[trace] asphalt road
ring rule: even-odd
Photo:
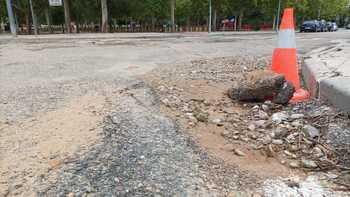
[[[111,164],[122,173],[131,172],[120,176],[130,182],[129,188],[135,188],[140,177],[133,177],[134,173],[132,165],[140,161],[132,159],[143,155],[138,155],[139,151],[144,155],[150,154],[146,159],[144,171],[148,168],[157,169],[153,172],[165,172],[171,179],[168,184],[159,176],[140,174],[147,180],[155,184],[165,184],[162,191],[159,186],[151,187],[150,194],[162,192],[191,194],[197,191],[198,195],[208,192],[201,187],[202,181],[193,178],[202,176],[204,172],[194,169],[194,164],[200,162],[202,156],[196,154],[192,147],[185,143],[186,139],[178,133],[172,122],[159,114],[150,112],[147,105],[143,105],[134,95],[144,96],[147,87],[140,87],[137,77],[159,66],[183,63],[204,58],[235,56],[258,56],[269,57],[277,43],[277,34],[272,32],[244,32],[234,33],[227,32],[209,34],[205,33],[163,34],[95,34],[61,35],[21,36],[14,38],[7,36],[0,36],[0,182],[0,195],[30,196],[34,193],[60,195],[65,196],[70,190],[85,192],[89,176],[97,177],[95,169],[103,168],[107,174],[111,173],[108,178],[100,181],[107,181],[110,187],[99,194],[107,194],[114,185],[113,172],[108,169]],[[338,40],[350,39],[350,31],[341,30],[337,32],[321,33],[297,33],[298,53],[303,54],[321,46],[327,46]],[[82,163],[92,167],[76,178],[66,174],[61,175],[57,185],[41,185],[39,189],[34,185],[39,177],[45,177],[45,184],[49,183],[50,170],[58,168],[61,158],[74,158],[77,151],[82,154],[68,172],[81,172]],[[103,128],[103,139],[95,136],[100,134],[99,129],[104,126],[101,120],[106,118],[104,110],[113,112],[117,120],[108,128]],[[173,151],[167,158],[169,143],[178,142]],[[94,159],[104,162],[106,157],[110,158],[110,162],[96,167]],[[186,185],[181,185],[177,188],[172,188],[170,184],[180,182],[185,179]],[[125,137],[105,138],[113,133],[119,134]],[[180,166],[186,166],[181,175],[175,170]],[[162,160],[174,160],[174,166],[170,166]],[[143,194],[145,187],[140,190],[130,194]],[[150,131],[163,130],[162,136]],[[152,154],[155,146],[160,151],[156,155]],[[102,187],[103,182],[95,182],[95,187]],[[127,93],[131,90],[140,89],[139,93]],[[158,117],[154,120],[145,118],[152,115]],[[116,151],[126,146],[125,153]],[[191,160],[178,158],[192,158],[193,164]],[[73,180],[75,184],[66,181]],[[122,153],[120,157],[114,156]],[[110,145],[111,149],[105,150]],[[119,166],[125,166],[119,170]],[[121,159],[124,155],[126,160]],[[200,190],[194,189],[198,186]]]
[[[0,120],[10,121],[29,116],[34,112],[43,111],[53,107],[53,103],[63,100],[71,94],[78,94],[83,89],[90,89],[89,87],[83,88],[73,87],[80,82],[92,82],[111,81],[122,78],[127,79],[138,74],[142,74],[157,66],[179,62],[184,62],[196,59],[239,55],[256,56],[269,56],[276,45],[276,33],[264,32],[250,33],[240,32],[238,33],[214,33],[210,35],[202,33],[166,34],[98,34],[62,35],[20,36],[14,39],[8,36],[0,36],[0,93]],[[302,54],[321,46],[326,46],[337,39],[349,39],[350,31],[341,30],[337,32],[325,33],[297,33],[297,40],[298,52]],[[68,83],[73,92],[66,92],[68,88],[62,89],[63,85]],[[37,90],[49,87],[49,92]]]

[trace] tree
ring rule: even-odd
[[[170,0],[170,5],[171,15],[170,13],[171,17],[171,24],[172,32],[175,32],[175,27],[176,29],[175,24],[175,12],[176,0]]]
[[[108,18],[108,13],[107,0],[101,0],[101,6],[102,16],[101,31],[105,33],[107,32]]]
[[[37,35],[39,34],[38,25],[37,18],[34,8],[32,0],[29,0],[29,3],[31,12],[32,18],[34,29],[34,34]]]
[[[185,26],[194,26],[205,25],[209,23],[208,12],[208,0],[64,0],[64,9],[61,7],[49,7],[48,0],[12,0],[15,17],[22,30],[26,29],[30,32],[32,24],[37,27],[42,23],[60,25],[65,24],[67,33],[71,33],[71,21],[75,22],[77,26],[84,24],[101,24],[101,32],[107,32],[108,22],[114,22],[109,26],[116,25],[128,25],[132,27],[136,24],[143,26],[157,26],[170,25],[174,32],[176,25]],[[233,15],[238,21],[239,28],[244,24],[249,24],[257,26],[260,24],[273,24],[277,15],[277,10],[278,0],[212,0],[213,10],[213,18],[212,23],[214,28],[220,26],[216,23]],[[318,19],[335,20],[340,15],[346,15],[347,6],[348,0],[283,0],[282,9],[290,6],[295,8],[296,18],[299,23],[305,20]],[[0,22],[3,21],[7,22],[7,16],[4,1],[0,0]],[[31,9],[33,14],[31,19]],[[34,24],[37,20],[37,25]]]
[[[6,4],[8,17],[10,25],[11,32],[15,37],[17,34],[17,29],[15,23],[15,22],[12,5],[12,1],[8,0],[6,2]]]
[[[64,13],[65,19],[66,33],[71,33],[71,29],[70,22],[71,24],[70,9],[70,1],[68,0],[64,0]]]
[[[0,1],[0,23],[5,21],[7,18],[6,4],[5,1]]]

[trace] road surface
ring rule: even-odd
[[[266,57],[270,56],[277,42],[276,32],[245,32],[233,33],[221,33],[145,34],[95,34],[20,36],[14,39],[9,36],[0,36],[0,163],[0,195],[21,196],[35,195],[55,195],[64,196],[72,192],[79,196],[84,193],[113,194],[117,195],[172,194],[194,195],[201,196],[214,189],[207,185],[202,187],[206,171],[198,167],[206,156],[197,153],[194,147],[187,144],[185,137],[178,133],[174,123],[157,113],[150,113],[149,108],[156,99],[143,93],[149,91],[137,77],[155,68],[166,65],[184,63],[194,60],[222,57],[243,56]],[[297,34],[298,53],[303,54],[318,47],[330,45],[336,40],[350,39],[350,31],[341,30],[337,32]],[[74,173],[84,168],[81,176],[60,175],[59,168],[73,166],[68,172]],[[100,163],[111,161],[114,171],[109,171],[110,165],[92,165],[94,160]],[[110,175],[108,181],[94,174],[97,171]],[[128,182],[121,188],[111,191],[120,180]],[[142,160],[146,160],[144,165],[140,168],[134,165]],[[89,177],[97,179],[92,184],[83,178]],[[125,137],[114,139],[112,135],[120,135]],[[138,169],[141,174],[137,174],[134,169]],[[74,183],[64,182],[71,179]],[[165,130],[162,134],[155,132]],[[150,154],[154,150],[158,154]],[[145,181],[151,185],[145,186]]]

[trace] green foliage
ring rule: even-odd
[[[109,19],[120,24],[126,24],[132,21],[149,24],[165,24],[169,23],[170,17],[170,5],[169,0],[108,0]],[[217,13],[217,19],[219,21],[228,17],[241,15],[244,23],[256,24],[265,23],[271,24],[277,13],[278,0],[212,0],[213,6]],[[319,19],[333,20],[338,16],[348,12],[347,4],[349,0],[283,0],[282,9],[285,7],[294,7],[298,21],[321,18]],[[193,24],[206,24],[208,19],[208,0],[176,0],[176,23],[180,25]],[[101,4],[100,0],[70,0],[72,21],[80,23],[100,23],[101,17]],[[45,23],[45,18],[44,11],[49,8],[54,24],[61,24],[64,22],[63,11],[63,7],[49,7],[48,0],[33,0],[34,8],[40,23]],[[25,23],[30,15],[29,9],[28,0],[13,0],[15,13],[20,24]],[[0,0],[0,16],[2,19],[6,18],[6,9],[5,0]]]
[[[0,1],[0,22],[2,21],[6,21],[4,20],[7,19],[7,14],[6,5],[5,1]]]

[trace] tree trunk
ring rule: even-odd
[[[213,18],[213,25],[212,26],[214,27],[212,28],[214,32],[217,30],[217,12],[218,12],[217,8],[214,9]]]
[[[102,13],[102,17],[101,32],[106,33],[108,32],[108,27],[107,29],[108,23],[108,13],[107,0],[101,0],[101,7]]]
[[[48,29],[49,33],[52,33],[51,22],[50,11],[48,6],[45,10],[46,25],[47,24],[48,25]]]
[[[238,29],[241,30],[242,28],[243,19],[244,15],[244,11],[243,8],[240,12],[239,18],[239,22]]]
[[[70,14],[70,9],[69,0],[64,0],[64,11],[65,19],[66,33],[71,33],[71,29],[70,25],[71,21]]]
[[[33,25],[34,27],[34,34],[37,35],[39,34],[37,19],[36,14],[34,10],[34,9],[33,5],[32,0],[29,0],[30,7],[32,18]]]
[[[4,26],[4,22],[2,18],[0,20],[0,33],[6,32],[5,31]]]
[[[26,28],[27,32],[26,32],[28,35],[31,34],[31,29],[30,18],[29,13],[26,13],[25,16]]]
[[[234,31],[237,31],[237,23],[238,17],[239,16],[235,15],[234,27]]]
[[[273,30],[276,30],[276,15],[274,15],[273,18]]]
[[[16,26],[15,16],[13,12],[12,5],[12,1],[10,0],[6,0],[7,11],[9,20],[11,33],[15,36],[17,35],[17,30],[18,28]],[[17,24],[18,26],[18,23]]]
[[[172,32],[175,32],[175,6],[176,0],[170,0],[171,14],[171,24]]]
[[[152,25],[151,29],[152,27],[151,31],[154,32],[156,27],[156,19],[153,15],[152,18],[151,24],[152,22],[151,27]]]

